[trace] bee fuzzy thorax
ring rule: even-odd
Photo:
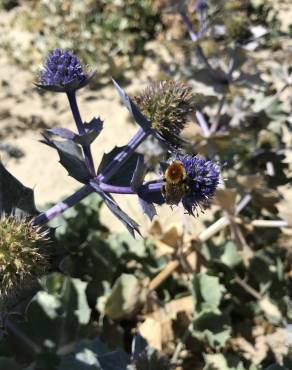
[[[188,188],[186,183],[187,175],[184,165],[180,161],[176,160],[169,164],[165,172],[164,177],[165,182],[161,190],[167,204],[174,205],[178,205],[182,199],[188,192]]]
[[[178,184],[185,180],[187,176],[185,168],[183,164],[179,161],[173,161],[168,167],[165,172],[165,181],[170,184],[174,184],[172,185]]]

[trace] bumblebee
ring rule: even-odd
[[[178,205],[182,198],[187,194],[189,189],[187,183],[188,177],[184,166],[181,161],[176,160],[171,162],[167,168],[164,175],[164,184],[161,190],[167,204],[174,205]]]

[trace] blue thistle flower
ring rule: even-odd
[[[212,161],[211,160],[207,160],[199,156],[182,155],[178,155],[177,159],[181,161],[186,171],[187,177],[187,184],[188,190],[186,195],[182,199],[182,204],[189,214],[193,214],[193,213],[197,208],[204,209],[209,206],[209,200],[213,197],[219,182],[220,171],[219,166]]]
[[[82,66],[75,55],[70,51],[57,48],[53,52],[49,54],[47,58],[43,69],[40,74],[40,84],[36,85],[47,90],[58,92],[71,92],[81,88],[85,86],[93,76],[96,73],[94,72],[89,75],[85,73]]]
[[[165,166],[165,172],[164,183],[161,188],[162,193],[164,197],[165,202],[171,205],[176,205],[181,202],[188,213],[193,215],[197,208],[204,210],[209,204],[210,197],[211,199],[219,183],[219,167],[214,162],[205,159],[199,156],[194,156],[178,154]]]

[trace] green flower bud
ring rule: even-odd
[[[11,216],[2,216],[0,219],[0,294],[2,298],[17,294],[19,289],[23,286],[29,284],[48,271],[49,264],[47,255],[43,251],[44,245],[48,244],[48,237],[47,232],[45,232],[38,227],[33,225],[31,221]]]
[[[195,100],[190,87],[186,84],[170,80],[168,81],[154,82],[149,86],[139,95],[134,97],[133,100],[142,112],[151,122],[154,129],[158,131],[163,138],[171,144],[176,145],[180,144],[179,135],[188,122],[189,115],[195,111],[194,100]]]

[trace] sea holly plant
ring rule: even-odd
[[[88,72],[72,52],[56,48],[48,57],[39,77],[38,87],[49,91],[66,94],[76,126],[76,132],[63,128],[54,127],[43,134],[42,142],[58,152],[60,163],[72,177],[83,185],[79,190],[43,213],[38,213],[34,204],[33,191],[25,187],[17,180],[0,163],[1,177],[1,207],[0,230],[1,250],[0,254],[1,290],[4,295],[12,290],[21,290],[26,281],[36,281],[38,277],[52,269],[55,252],[52,247],[43,255],[41,245],[46,244],[48,235],[45,225],[63,212],[74,206],[90,194],[97,193],[111,211],[126,227],[133,236],[139,232],[139,225],[122,210],[111,194],[136,194],[143,211],[151,220],[156,214],[155,205],[167,203],[171,206],[182,204],[187,214],[194,215],[197,210],[206,208],[219,183],[220,170],[217,164],[198,156],[185,154],[181,148],[183,141],[180,137],[180,133],[187,123],[189,114],[195,111],[195,101],[190,88],[185,84],[174,81],[165,81],[153,84],[140,94],[131,99],[115,80],[114,85],[134,120],[140,127],[128,144],[122,147],[115,147],[111,152],[104,155],[96,169],[91,150],[91,143],[102,133],[103,121],[98,117],[92,118],[90,122],[83,122],[79,110],[76,95],[78,90],[85,87],[94,76],[95,72]],[[145,182],[144,178],[147,172],[147,166],[142,155],[135,152],[138,147],[149,136],[153,136],[168,150],[169,158],[161,164],[161,171],[155,180]]]
[[[116,81],[113,82],[122,100],[134,120],[140,127],[128,144],[120,148],[116,147],[109,153],[105,154],[96,170],[91,150],[91,143],[102,133],[103,121],[95,116],[89,123],[83,121],[80,114],[76,97],[77,90],[86,86],[93,77],[95,72],[88,73],[72,52],[55,49],[47,58],[45,65],[40,74],[40,81],[36,86],[46,90],[63,93],[67,95],[74,120],[76,124],[77,132],[62,128],[52,128],[44,133],[42,142],[56,150],[59,155],[61,165],[67,170],[68,174],[84,185],[81,189],[60,203],[34,218],[34,224],[42,225],[81,200],[92,192],[98,193],[108,207],[121,222],[125,224],[130,233],[139,232],[138,224],[121,209],[111,194],[136,194],[145,213],[152,219],[156,213],[155,204],[171,203],[176,205],[181,202],[187,213],[192,214],[199,208],[204,209],[214,194],[219,182],[220,171],[218,165],[201,157],[184,154],[181,149],[183,141],[180,137],[180,133],[187,123],[190,113],[195,113],[196,103],[190,87],[185,84],[174,81],[165,81],[153,83],[140,94],[133,98],[129,97]],[[136,154],[136,149],[150,134],[158,139],[168,151],[170,157],[161,165],[163,171],[152,182],[144,182],[144,177],[147,171],[147,166],[142,155]],[[164,178],[164,172],[172,162],[179,163],[184,172],[181,178],[174,165],[168,178]],[[169,202],[162,192],[165,182],[167,183],[166,191],[175,194],[176,202]],[[180,191],[184,182],[184,192]]]
[[[58,152],[61,164],[71,176],[83,185],[78,191],[45,212],[39,214],[35,207],[32,190],[25,187],[0,164],[1,175],[0,264],[1,318],[8,345],[6,356],[10,355],[11,343],[19,343],[19,349],[15,353],[17,361],[21,358],[22,344],[27,347],[26,361],[36,360],[36,368],[45,369],[92,368],[108,370],[112,369],[131,370],[148,368],[159,369],[170,368],[168,361],[162,357],[138,334],[134,340],[131,356],[121,350],[111,351],[97,338],[93,341],[87,340],[91,312],[88,302],[95,306],[96,311],[114,320],[132,317],[142,306],[148,292],[135,275],[123,273],[114,283],[115,269],[108,269],[109,258],[113,260],[117,272],[122,269],[120,261],[129,262],[134,251],[141,263],[145,261],[151,262],[153,271],[159,271],[161,263],[152,256],[149,248],[142,242],[140,249],[137,243],[131,248],[131,243],[125,236],[117,238],[118,248],[113,247],[115,235],[104,237],[105,255],[100,256],[95,247],[95,237],[107,232],[106,227],[99,228],[95,219],[96,232],[87,236],[82,253],[79,245],[66,251],[67,245],[63,246],[59,252],[54,250],[46,224],[91,194],[96,193],[133,236],[140,228],[119,206],[111,194],[137,194],[142,209],[151,220],[156,213],[155,205],[167,203],[171,206],[181,203],[187,213],[193,215],[197,210],[206,208],[218,185],[220,171],[218,165],[201,157],[184,153],[182,149],[183,141],[180,137],[180,133],[187,123],[189,114],[195,112],[195,101],[190,89],[187,85],[173,81],[154,83],[142,93],[131,99],[114,80],[114,85],[134,120],[140,127],[128,144],[104,155],[96,169],[90,145],[102,133],[103,121],[97,116],[88,123],[82,120],[77,103],[76,92],[87,85],[95,72],[88,73],[72,52],[56,49],[48,56],[37,86],[46,90],[66,94],[76,126],[76,132],[63,128],[53,128],[44,132],[42,142]],[[143,181],[148,169],[142,154],[136,154],[136,148],[150,135],[155,137],[166,149],[170,156],[161,165],[161,170],[156,179],[149,182]],[[18,363],[4,356],[0,361],[1,366],[18,368]],[[11,314],[11,310],[23,313],[23,305],[26,309],[25,321]],[[145,272],[140,271],[140,276],[151,276],[151,268],[145,267]],[[91,269],[87,263],[89,258],[100,267]],[[77,346],[66,353],[68,344],[73,343]],[[86,272],[78,267],[84,259]],[[114,285],[111,291],[104,289],[110,282]],[[49,274],[60,269],[64,274]],[[142,289],[145,293],[136,300]],[[41,324],[46,331],[38,330]],[[27,307],[27,300],[34,296]],[[101,292],[98,296],[92,290]]]

